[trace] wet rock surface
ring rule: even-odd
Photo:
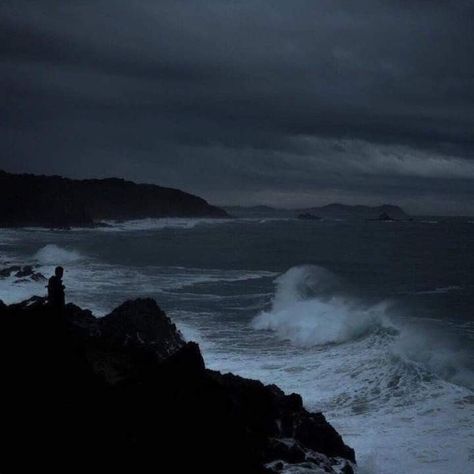
[[[1,443],[4,454],[0,460],[0,471],[4,473],[40,471],[53,472],[232,472],[249,473],[284,472],[288,469],[313,469],[305,472],[351,473],[355,464],[354,452],[320,413],[310,413],[304,408],[299,394],[286,395],[276,386],[206,369],[199,347],[196,343],[185,341],[172,322],[152,299],[140,299],[126,302],[100,320],[89,312],[69,303],[61,314],[50,309],[43,298],[36,297],[19,304],[7,306],[0,303],[0,368],[2,376],[3,408]]]
[[[0,279],[14,277],[16,278],[15,282],[33,281],[37,282],[46,280],[46,278],[41,272],[37,272],[33,266],[29,265],[24,266],[18,265],[12,265],[0,269]]]

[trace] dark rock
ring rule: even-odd
[[[25,279],[27,278],[21,278],[23,279],[18,279],[14,281],[15,284],[22,283],[26,283],[30,281],[31,280]]]
[[[303,409],[300,416],[295,417],[291,420],[293,437],[309,448],[317,452],[323,453],[331,457],[335,457],[339,456],[348,459],[355,463],[355,454],[353,449],[345,445],[342,438],[332,426],[328,424],[322,413],[310,413]]]
[[[16,265],[15,266],[11,266],[0,270],[0,278],[6,278],[10,276],[13,272],[17,272],[21,270],[21,267]]]
[[[139,299],[125,302],[109,314],[99,320],[99,327],[102,335],[110,342],[119,346],[138,346],[153,351],[161,359],[168,357],[184,345],[184,340],[176,327],[156,303],[153,299]]]
[[[45,276],[39,272],[35,272],[33,266],[28,265],[23,267],[15,265],[0,270],[0,278],[5,278],[9,277],[13,274],[17,279],[14,283],[33,281],[42,281],[46,280]]]
[[[138,184],[120,179],[86,180],[73,180],[55,176],[16,175],[0,171],[0,226],[7,227],[37,226],[66,229],[75,226],[95,227],[97,221],[168,217],[227,217],[227,213],[223,210],[208,204],[205,200],[179,190],[152,185]]]
[[[100,320],[94,316],[90,310],[84,310],[72,303],[68,303],[65,308],[64,314],[68,321],[73,327],[76,330],[80,333],[85,337],[95,337],[100,336],[101,330],[100,332],[99,324]]]
[[[403,209],[395,205],[386,204],[378,206],[350,205],[337,203],[333,203],[328,205],[301,209],[288,209],[274,208],[266,206],[255,206],[249,207],[233,206],[225,207],[226,211],[235,216],[241,218],[291,218],[296,216],[302,219],[323,219],[366,220],[375,219],[383,213],[387,213],[391,217],[396,220],[410,220],[410,218]]]
[[[366,219],[369,221],[385,222],[389,222],[396,221],[390,215],[385,212],[382,212],[378,217],[371,219]]]
[[[383,212],[374,220],[381,221],[393,221],[394,219],[390,217],[390,215],[385,212]]]
[[[277,461],[274,466],[274,468],[276,472],[280,472],[284,467],[285,466],[283,462],[281,461]]]
[[[301,220],[321,220],[321,217],[318,216],[310,213],[302,213],[298,215],[297,218]]]
[[[187,342],[178,350],[169,357],[167,363],[175,369],[185,372],[201,373],[205,370],[204,360],[200,351],[198,344],[191,342]]]
[[[18,278],[22,278],[32,276],[34,273],[33,267],[31,266],[25,266],[23,267],[14,275]]]
[[[169,319],[153,300],[143,299],[126,302],[103,319],[97,319],[89,312],[69,303],[60,314],[52,310],[41,297],[14,305],[0,305],[0,367],[4,412],[2,416],[0,471],[5,473],[41,470],[52,473],[113,472],[171,472],[194,472],[265,473],[267,462],[316,465],[319,455],[314,454],[309,464],[306,452],[317,451],[326,464],[329,456],[354,460],[354,453],[320,414],[307,413],[298,394],[286,395],[276,386],[206,369],[198,345],[192,342],[186,343]]]
[[[46,277],[40,272],[36,272],[32,274],[30,278],[32,278],[30,279],[37,282],[40,281],[45,281],[46,279]]]
[[[46,298],[44,297],[34,296],[30,298],[21,302],[10,305],[9,308],[14,311],[31,310],[46,309]]]
[[[380,206],[348,205],[336,203],[323,206],[306,209],[299,211],[302,213],[311,213],[322,217],[331,219],[364,220],[372,220],[377,219],[382,214],[386,214],[394,219],[401,220],[406,220],[410,217],[405,213],[403,209],[398,206],[385,204]]]
[[[278,459],[276,460],[284,459],[288,463],[295,464],[303,462],[306,460],[306,454],[304,449],[299,443],[294,440],[271,439],[269,443],[267,453],[270,460]]]
[[[341,473],[344,474],[354,474],[354,471],[351,465],[347,463],[346,463],[342,469],[341,468]]]

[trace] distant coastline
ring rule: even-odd
[[[224,206],[223,208],[230,214],[236,217],[281,217],[294,218],[305,215],[314,217],[309,220],[328,219],[363,220],[377,220],[380,216],[385,215],[389,216],[391,220],[410,220],[411,216],[400,207],[392,204],[384,204],[379,206],[349,205],[337,203],[315,207],[291,209],[284,209],[267,206],[252,206],[248,207],[234,206]]]

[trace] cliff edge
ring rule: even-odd
[[[184,340],[177,328],[152,299],[140,299],[126,302],[101,319],[70,303],[61,314],[53,312],[41,298],[36,297],[23,303],[7,306],[0,302],[0,341],[3,406],[0,469],[2,473],[31,472],[68,473],[91,472],[234,472],[244,473],[299,472],[353,473],[355,468],[354,452],[321,414],[307,412],[298,394],[286,395],[276,386],[206,369],[198,344]]]

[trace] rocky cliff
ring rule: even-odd
[[[179,190],[146,184],[138,184],[120,179],[84,180],[75,180],[54,176],[39,176],[27,174],[17,175],[0,171],[0,226],[6,227],[27,226],[57,227],[90,226],[101,220],[122,220],[167,217],[226,217],[227,213],[221,209],[210,205],[203,199]]]
[[[97,319],[91,313],[69,303],[62,314],[53,313],[40,297],[20,304],[7,306],[0,303],[0,371],[2,379],[2,418],[0,471],[4,474],[26,472],[70,473],[97,472],[223,472],[230,473],[301,472],[352,473],[355,468],[354,452],[320,413],[310,413],[303,406],[299,394],[285,395],[278,387],[206,369],[198,345],[184,340],[174,325],[152,299],[128,301],[103,318]]]

